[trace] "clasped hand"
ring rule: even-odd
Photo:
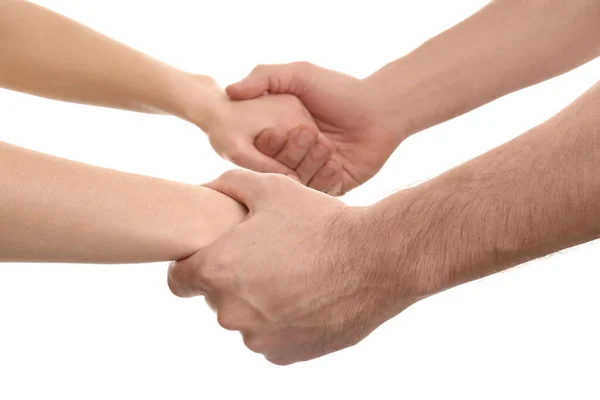
[[[179,297],[203,296],[214,311],[221,326],[227,329],[240,331],[247,348],[264,355],[271,362],[280,365],[311,359],[355,344],[392,315],[382,311],[391,301],[384,288],[391,281],[372,261],[373,249],[366,248],[373,242],[365,239],[364,219],[361,210],[348,207],[334,197],[304,187],[297,182],[279,174],[265,174],[233,169],[208,185],[247,206],[247,219],[212,244],[186,259],[172,264],[169,270],[169,287]]]
[[[176,295],[184,297],[203,295],[217,314],[219,323],[226,329],[241,331],[247,348],[263,354],[273,363],[284,364],[311,359],[357,343],[391,315],[381,311],[383,303],[389,303],[389,298],[382,298],[382,283],[388,280],[380,271],[373,271],[368,254],[376,254],[376,250],[363,248],[372,242],[364,239],[365,231],[360,213],[332,197],[306,188],[283,175],[287,175],[314,189],[336,195],[342,194],[365,182],[379,170],[403,138],[387,129],[371,104],[368,83],[346,75],[305,63],[257,67],[245,80],[226,88],[231,100],[223,100],[227,111],[216,113],[224,117],[214,123],[214,132],[226,133],[210,136],[215,149],[239,165],[261,172],[279,172],[279,174],[263,174],[247,171],[231,171],[207,186],[235,199],[249,209],[246,220],[210,246],[171,266],[169,274],[169,286]]]
[[[240,166],[260,172],[281,173],[293,177],[311,188],[335,195],[341,195],[365,182],[378,172],[395,149],[409,135],[401,129],[391,128],[384,117],[378,114],[373,92],[368,80],[363,80],[303,62],[284,65],[266,65],[257,67],[243,81],[227,87],[226,91],[230,98],[220,102],[220,111],[207,130],[212,144],[219,154]]]

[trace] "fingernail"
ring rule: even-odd
[[[313,149],[312,154],[314,159],[320,159],[324,157],[328,152],[328,149],[324,146],[320,144],[317,144]]]
[[[313,136],[307,131],[301,131],[299,134],[298,140],[297,141],[300,146],[304,147],[308,147],[312,144],[313,140]]]

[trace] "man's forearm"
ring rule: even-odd
[[[0,0],[0,87],[60,100],[144,112],[170,114],[189,119],[192,111],[198,125],[209,125],[212,121],[216,99],[222,97],[211,90],[214,84],[210,78],[192,75],[171,67],[58,14],[26,1],[18,0]]]
[[[383,254],[393,267],[385,271],[387,282],[398,288],[407,288],[407,282],[412,282],[410,290],[417,299],[448,288],[600,237],[600,179],[600,82],[583,96],[552,119],[521,136],[424,184],[398,193],[371,207],[371,219],[378,222],[372,227],[377,237],[390,237],[389,242],[379,245],[375,254]],[[389,276],[399,276],[402,280],[393,282]]]
[[[163,261],[185,258],[213,241],[243,219],[245,212],[243,206],[226,196],[206,188],[95,167],[38,153],[0,142],[0,261],[107,263],[125,263]]]
[[[533,1],[511,0],[495,0],[470,18],[427,42],[406,56],[386,66],[365,80],[373,104],[378,108],[380,116],[388,124],[388,128],[398,134],[400,142],[407,136],[455,117],[514,91],[559,75],[593,59],[600,54],[600,2],[593,0],[547,0]]]

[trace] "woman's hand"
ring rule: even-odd
[[[219,155],[239,166],[260,172],[281,173],[297,178],[300,174],[305,182],[330,160],[334,148],[328,140],[319,134],[319,130],[311,115],[295,96],[283,94],[266,96],[246,101],[232,101],[217,84],[208,77],[197,77],[202,81],[203,89],[210,91],[213,106],[207,115],[205,106],[195,117],[192,110],[190,119],[206,132],[212,146]],[[261,144],[272,149],[267,156],[255,148],[255,139],[265,132],[270,139],[269,143]],[[206,105],[206,92],[202,97]]]

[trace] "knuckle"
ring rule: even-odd
[[[284,165],[291,169],[295,169],[297,165],[301,162],[302,158],[301,150],[296,147],[290,147],[281,152],[278,156],[278,160]],[[296,146],[295,144],[292,146]]]
[[[212,268],[206,267],[202,267],[204,268],[199,268],[196,272],[195,276],[195,280],[199,285],[207,287],[213,287],[216,280],[215,275],[213,272]]]
[[[267,351],[267,347],[266,342],[262,337],[258,336],[257,336],[248,335],[243,337],[244,344],[248,349],[256,353],[263,353]]]
[[[194,296],[202,293],[192,280],[188,279],[195,273],[195,266],[178,262],[172,262],[169,267],[167,277],[167,283],[170,291],[177,297],[186,298]]]
[[[292,364],[295,362],[292,360],[284,357],[280,357],[274,356],[276,357],[265,357],[269,362],[275,365],[280,366],[287,366]]]
[[[207,260],[203,266],[195,271],[195,282],[197,286],[207,288],[218,289],[226,286],[228,278],[226,272],[229,268],[230,265],[228,260],[223,256],[212,257],[212,260]]]
[[[268,67],[268,65],[264,64],[259,64],[252,69],[252,74],[260,74],[265,72],[265,71]]]
[[[266,189],[267,188],[271,188],[275,189],[278,188],[287,181],[287,177],[281,174],[275,173],[266,173],[262,178],[263,183]]]
[[[295,62],[291,65],[295,66],[293,67],[300,71],[304,71],[308,70],[314,66],[315,65],[311,63],[306,61],[297,61],[299,62]]]
[[[242,176],[243,175],[243,171],[239,169],[230,169],[232,170],[228,170],[221,175],[220,178],[221,179],[234,179]]]
[[[184,292],[182,288],[182,286],[178,279],[176,275],[176,264],[172,264],[170,268],[169,268],[167,280],[168,286],[170,290],[174,295],[178,297],[182,297],[184,296]]]
[[[243,162],[245,158],[245,154],[244,147],[240,142],[235,141],[229,144],[228,149],[225,154],[226,158],[230,161],[237,164]]]
[[[235,317],[231,314],[223,312],[217,314],[217,321],[219,325],[223,328],[227,330],[236,330],[237,326],[238,325]]]

